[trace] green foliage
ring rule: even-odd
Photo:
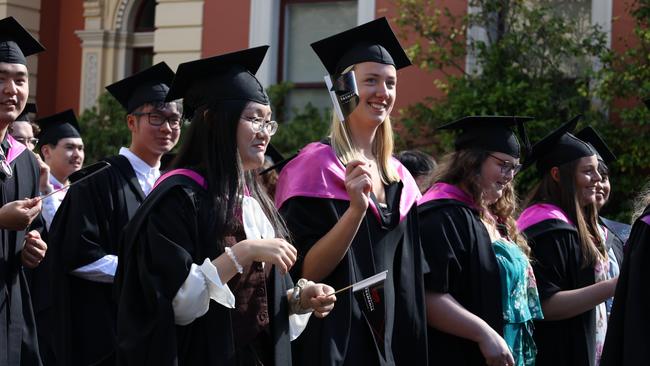
[[[128,129],[125,116],[126,112],[115,98],[108,93],[104,93],[99,97],[98,106],[85,110],[80,117],[79,121],[85,147],[85,164],[89,164],[97,161],[105,157],[117,154],[121,146],[129,146],[130,140],[130,132]]]
[[[428,100],[423,103],[405,109],[396,127],[400,134],[397,144],[397,149],[418,147],[439,157],[452,148],[452,137],[447,133],[434,132],[436,127],[466,115],[509,115],[532,116],[537,119],[526,126],[533,143],[573,115],[585,114],[583,125],[592,124],[614,148],[620,159],[613,169],[613,197],[609,205],[610,214],[621,219],[629,214],[629,198],[640,188],[639,175],[648,173],[647,148],[640,140],[638,120],[623,121],[615,126],[608,122],[603,111],[592,107],[592,101],[599,98],[607,102],[594,80],[605,80],[600,84],[611,92],[617,90],[610,83],[620,85],[624,76],[613,73],[612,65],[617,58],[607,47],[606,36],[598,27],[562,16],[558,6],[573,6],[570,4],[556,1],[492,0],[470,0],[470,5],[478,10],[464,16],[455,16],[447,9],[442,10],[437,2],[425,0],[396,0],[399,11],[397,22],[403,33],[414,35],[415,45],[408,49],[416,64],[429,70],[441,70],[446,77],[435,81],[435,86],[443,93],[443,97]],[[522,196],[530,189],[535,179],[533,168],[518,175],[518,188]],[[637,49],[635,56],[645,55],[644,74],[635,69],[627,78],[633,78],[637,75],[648,83],[648,51]],[[466,39],[467,30],[479,26],[488,31],[483,39]],[[465,55],[468,50],[475,55],[475,70],[465,68]],[[633,144],[617,145],[619,139],[627,139]],[[629,66],[629,60],[618,61]],[[633,85],[627,88],[639,92]],[[598,65],[591,60],[602,60]],[[634,117],[643,117],[637,112]]]
[[[294,153],[308,143],[313,141],[317,141],[327,136],[329,129],[331,117],[330,111],[326,110],[321,111],[309,103],[302,109],[292,111],[293,117],[287,121],[286,100],[287,95],[294,86],[290,83],[282,83],[271,86],[267,89],[272,106],[274,117],[280,124],[278,131],[272,138],[272,143],[284,156],[288,156]]]

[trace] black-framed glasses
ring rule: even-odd
[[[180,129],[182,120],[180,115],[176,115],[166,116],[160,113],[154,112],[136,112],[132,115],[139,116],[147,116],[147,122],[151,125],[157,127],[161,127],[165,122],[169,123],[170,128],[175,130],[176,129]]]
[[[27,145],[29,143],[35,146],[38,144],[39,140],[38,138],[16,137],[15,135],[13,138],[17,141],[23,144],[23,145]]]
[[[487,154],[491,157],[501,162],[501,172],[503,175],[507,175],[511,172],[513,172],[513,175],[517,175],[520,171],[522,167],[522,164],[516,164],[510,161],[505,160],[498,157],[492,154]]]
[[[270,136],[274,135],[277,131],[278,125],[277,121],[271,120],[265,120],[259,116],[254,118],[242,116],[241,119],[251,122],[254,132],[260,132],[264,131]]]

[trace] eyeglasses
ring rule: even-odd
[[[23,144],[23,145],[27,145],[29,143],[35,146],[38,144],[39,140],[38,138],[34,138],[18,137],[14,136],[14,139],[19,142]]]
[[[264,131],[270,136],[274,135],[277,131],[278,127],[278,122],[271,120],[266,121],[260,117],[253,118],[247,117],[242,116],[241,119],[251,122],[253,129],[256,133]]]
[[[141,112],[131,113],[136,116],[147,116],[147,122],[151,125],[157,127],[161,127],[165,122],[169,123],[170,128],[175,130],[180,129],[181,125],[181,116],[177,115],[165,116],[162,114],[154,112],[147,112],[145,113]]]
[[[491,154],[487,154],[491,157],[501,162],[501,173],[504,175],[508,175],[512,171],[513,175],[517,175],[520,171],[522,167],[522,164],[516,164],[510,161],[507,161],[497,157]]]

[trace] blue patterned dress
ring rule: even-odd
[[[501,238],[493,242],[493,246],[500,272],[504,328],[504,338],[510,349],[514,358],[516,366],[534,366],[537,351],[533,337],[533,319],[543,319],[543,317],[534,275],[528,259],[518,246],[505,238]]]

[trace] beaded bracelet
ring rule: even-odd
[[[226,246],[225,249],[226,254],[227,254],[232,261],[235,266],[238,273],[242,274],[244,270],[243,267],[238,261],[236,257],[231,248]]]

